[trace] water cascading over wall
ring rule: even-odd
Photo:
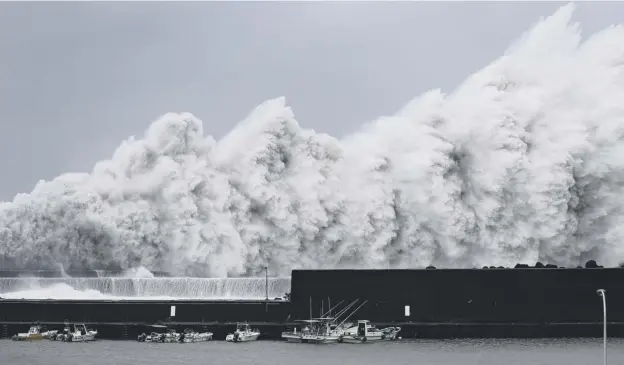
[[[0,278],[0,297],[8,298],[41,299],[47,298],[54,299],[100,299],[125,298],[162,299],[166,298],[185,299],[264,299],[266,295],[266,283],[265,278],[256,277],[250,278],[196,278],[174,277],[137,278],[115,277],[87,278],[74,278],[70,277],[56,278],[24,277],[20,278]],[[270,299],[281,297],[290,292],[290,277],[268,278],[268,294]]]

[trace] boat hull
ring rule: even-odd
[[[46,338],[40,334],[36,334],[34,335],[30,335],[24,336],[16,335],[12,337],[12,340],[17,341],[25,341],[42,340]]]
[[[386,341],[383,336],[384,335],[364,336],[353,336],[348,335],[341,337],[340,342],[342,343],[353,344],[374,343],[384,341]]]
[[[302,341],[302,337],[300,334],[296,334],[292,332],[283,332],[281,336],[285,341],[293,343],[301,343]]]
[[[257,340],[260,334],[261,333],[254,333],[252,334],[241,334],[237,336],[233,335],[235,334],[230,334],[226,337],[226,341],[231,342],[248,342]]]
[[[338,343],[341,337],[342,336],[336,335],[303,335],[301,338],[301,343],[318,344],[323,344]]]
[[[13,336],[12,339],[16,341],[26,341],[39,340],[48,339],[56,337],[58,331],[56,330],[51,330],[53,331],[48,331],[40,333],[24,333],[18,334]]]
[[[185,343],[206,342],[212,340],[213,334],[210,334],[206,335],[201,335],[189,337],[185,337],[183,340],[184,344]]]
[[[89,334],[85,335],[76,335],[72,336],[71,341],[68,342],[86,342],[95,341],[95,335]]]

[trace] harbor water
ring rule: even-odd
[[[114,365],[129,364],[133,365],[222,364],[279,365],[283,364],[310,365],[326,364],[391,365],[437,364],[452,365],[589,365],[603,364],[602,339],[594,339],[460,340],[409,340],[361,345],[332,344],[326,345],[295,344],[278,341],[261,341],[234,344],[218,341],[190,344],[155,344],[130,341],[99,341],[88,343],[66,343],[49,341],[17,342],[6,340],[0,341],[0,365],[38,364],[53,365]],[[624,339],[610,339],[608,346],[609,364],[621,364],[624,360]]]

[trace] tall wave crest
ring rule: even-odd
[[[190,113],[166,114],[151,124],[142,138],[124,140],[109,160],[98,162],[90,173],[67,173],[48,182],[40,181],[29,194],[19,194],[10,202],[0,203],[0,265],[6,268],[35,268],[63,266],[67,270],[91,269],[126,270],[142,266],[186,276],[259,276],[267,265],[271,275],[287,275],[296,268],[416,268],[431,265],[453,267],[531,263],[539,260],[562,265],[576,265],[592,258],[610,267],[624,259],[624,87],[624,28],[611,27],[582,40],[579,27],[570,21],[575,6],[566,5],[531,28],[498,59],[472,75],[449,95],[435,89],[414,99],[394,115],[380,118],[341,140],[300,126],[283,97],[264,102],[222,139],[217,141],[204,133],[204,124]]]

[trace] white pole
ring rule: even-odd
[[[602,297],[603,305],[603,343],[604,361],[603,359],[604,365],[607,365],[607,319],[606,296],[606,290],[602,289],[598,289],[597,294]]]
[[[265,266],[265,292],[266,296],[265,307],[265,312],[268,312],[268,298],[269,300],[268,293],[268,266]]]

